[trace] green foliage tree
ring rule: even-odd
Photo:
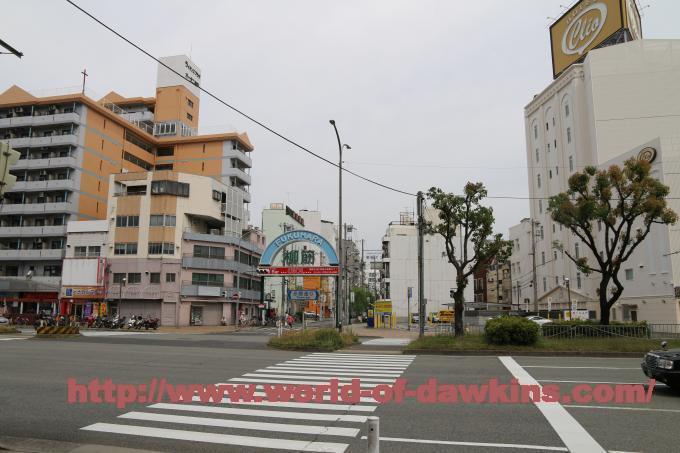
[[[605,325],[609,324],[611,308],[625,290],[619,278],[619,272],[622,265],[645,239],[654,224],[675,224],[678,215],[667,207],[665,198],[669,192],[669,188],[650,175],[650,163],[636,159],[628,159],[622,168],[614,164],[606,170],[599,170],[591,166],[585,168],[583,172],[577,172],[569,178],[567,191],[550,198],[548,210],[553,220],[565,226],[591,251],[595,263],[585,256],[576,257],[559,242],[554,243],[556,248],[562,250],[581,272],[588,275],[594,272],[601,274],[598,293],[601,316],[600,323]]]
[[[463,195],[443,192],[440,188],[432,187],[426,196],[432,201],[432,207],[438,210],[439,222],[428,222],[426,229],[427,234],[439,234],[444,238],[448,260],[456,269],[456,288],[454,292],[454,323],[456,336],[464,336],[463,316],[464,308],[464,291],[468,284],[468,278],[492,258],[496,258],[500,263],[510,255],[511,242],[502,239],[502,235],[493,233],[494,218],[492,207],[481,206],[481,200],[487,196],[487,192],[483,184],[469,182],[465,185]]]
[[[354,296],[354,302],[352,306],[352,310],[353,314],[357,315],[361,315],[368,310],[369,306],[374,302],[374,297],[372,293],[368,290],[364,288],[356,287],[352,289]]]

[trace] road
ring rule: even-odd
[[[407,379],[409,389],[435,378],[441,383],[478,384],[493,378],[507,383],[513,377],[534,379],[538,385],[559,384],[566,391],[581,383],[641,383],[646,381],[639,369],[639,359],[421,356],[413,357],[394,354],[394,346],[367,346],[365,351],[325,354],[276,351],[265,348],[270,329],[225,334],[185,335],[149,333],[114,335],[101,334],[73,339],[6,339],[0,342],[2,410],[0,414],[0,438],[45,439],[46,451],[60,451],[55,441],[159,451],[333,451],[366,452],[366,416],[379,416],[382,451],[401,452],[609,451],[630,452],[675,450],[677,443],[677,427],[680,423],[680,395],[658,384],[650,404],[554,404],[547,410],[534,404],[421,403],[413,399],[381,405],[367,397],[356,405],[300,403],[286,405],[192,404],[188,407],[133,403],[121,410],[110,404],[68,404],[67,399],[67,378],[74,378],[79,382],[109,378],[118,383],[146,384],[153,378],[164,378],[173,383],[231,383],[258,384],[295,381],[319,381],[334,375],[347,379],[359,376],[368,387],[400,377]]]

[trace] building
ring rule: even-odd
[[[367,289],[378,298],[381,298],[382,285],[380,267],[382,260],[382,252],[377,250],[373,250],[369,251],[366,251],[364,255],[364,284]]]
[[[383,297],[392,301],[393,310],[400,321],[406,321],[408,312],[418,313],[418,263],[417,226],[411,213],[401,213],[399,222],[391,222],[382,241],[382,263],[381,278],[384,283]],[[428,235],[424,237],[423,248],[424,272],[424,296],[427,301],[426,313],[449,309],[453,299],[451,299],[451,290],[455,288],[456,270],[448,261],[444,239],[439,235]],[[437,211],[427,207],[424,213],[426,221],[438,222]],[[469,282],[464,293],[466,302],[473,302],[473,282]],[[413,288],[411,301],[408,299],[409,288]]]
[[[590,50],[579,60],[563,69],[552,83],[533,98],[525,108],[526,156],[528,167],[531,218],[510,229],[516,246],[510,263],[518,269],[513,278],[513,288],[520,288],[522,300],[533,304],[532,289],[526,285],[534,277],[528,263],[536,259],[537,308],[544,311],[550,306],[567,306],[566,278],[570,283],[571,302],[589,311],[591,317],[599,317],[598,274],[582,275],[564,253],[553,246],[558,241],[576,257],[589,255],[588,249],[564,228],[552,221],[547,210],[548,198],[566,190],[568,177],[589,165],[604,168],[615,163],[621,165],[628,157],[652,158],[652,174],[671,187],[668,206],[680,213],[680,181],[677,177],[680,159],[680,114],[680,40],[631,40],[639,36],[639,27],[623,39],[606,46]],[[643,319],[659,323],[680,323],[680,309],[676,288],[680,288],[680,255],[674,252],[680,249],[680,232],[677,227],[655,225],[646,240],[625,263],[622,275],[625,291],[612,310],[611,320]],[[531,237],[535,240],[535,255],[531,256]],[[602,241],[602,233],[598,227],[597,240]],[[534,234],[530,234],[533,220]],[[628,1],[629,14],[632,7]]]
[[[532,237],[531,220],[528,218],[523,218],[519,224],[510,228],[509,234],[509,238],[512,244],[512,252],[509,259],[511,267],[511,282],[515,307],[520,310],[529,311],[533,309],[533,277],[532,246]],[[536,269],[539,270],[543,267],[542,265]]]
[[[486,268],[486,301],[489,309],[501,310],[510,310],[512,307],[512,290],[511,267],[508,261],[500,263],[494,258]]]
[[[107,297],[110,305],[109,312],[117,312],[123,316],[138,315],[160,318],[163,326],[219,325],[223,318],[228,325],[236,323],[242,311],[248,319],[261,316],[262,285],[256,269],[266,242],[260,230],[234,228],[240,224],[231,221],[242,213],[241,191],[214,178],[172,171],[157,171],[115,174],[110,176],[108,215],[108,245],[109,273]]]
[[[108,223],[105,219],[94,221],[71,221],[67,223],[66,255],[63,262],[62,283],[60,295],[60,312],[74,314],[80,318],[85,318],[91,315],[104,316],[108,315],[108,306],[106,296],[108,283],[107,279],[108,263],[106,256],[108,235]]]
[[[18,302],[36,300],[36,284],[40,284],[41,297],[55,301],[59,292],[63,260],[66,254],[66,226],[69,221],[106,220],[109,174],[157,170],[172,170],[212,177],[235,189],[245,204],[236,214],[234,221],[244,223],[248,221],[248,212],[251,159],[249,155],[253,148],[246,134],[233,132],[208,135],[198,135],[200,70],[184,55],[161,59],[171,67],[193,77],[194,84],[181,79],[159,64],[155,97],[125,97],[113,91],[98,100],[81,92],[55,96],[37,97],[14,85],[0,94],[0,138],[22,154],[10,171],[18,179],[13,188],[6,193],[0,211],[0,296],[9,297]],[[26,283],[29,272],[32,277],[31,284]]]

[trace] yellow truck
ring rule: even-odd
[[[438,321],[440,323],[444,323],[449,324],[453,323],[454,319],[454,311],[452,310],[440,310],[437,315]]]

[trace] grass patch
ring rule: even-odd
[[[21,333],[17,329],[12,326],[0,326],[0,334],[4,334]]]
[[[322,329],[308,329],[304,331],[285,331],[281,337],[271,337],[268,342],[268,346],[279,349],[290,350],[334,351],[358,343],[358,337],[352,331],[347,329],[341,334],[335,329],[331,328],[326,328]]]
[[[481,350],[520,351],[529,352],[534,351],[577,352],[638,352],[643,353],[653,349],[660,349],[661,340],[633,338],[586,338],[564,339],[539,338],[536,344],[530,346],[500,345],[487,343],[482,335],[467,335],[462,338],[457,338],[451,335],[438,335],[434,336],[427,336],[415,340],[406,347],[405,351],[424,350],[444,352],[445,351],[468,351]],[[680,340],[668,340],[668,348],[680,348]]]

